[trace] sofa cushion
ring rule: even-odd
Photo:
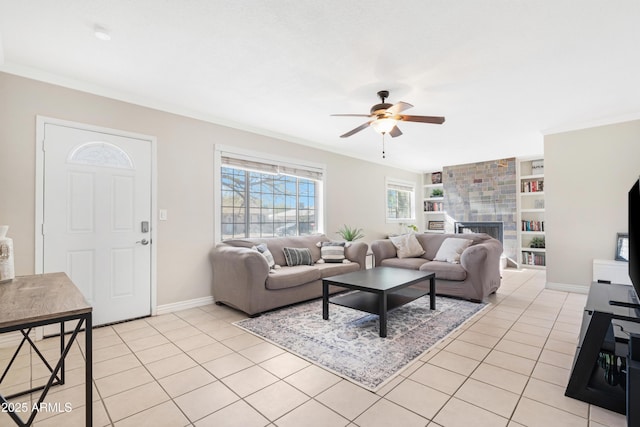
[[[419,258],[390,258],[382,260],[380,264],[381,266],[392,267],[404,268],[409,269],[413,269],[417,270],[421,266],[428,261],[422,258],[418,257]]]
[[[435,261],[442,261],[452,263],[459,263],[461,254],[465,249],[471,245],[472,241],[473,240],[461,238],[455,238],[449,237],[444,240],[441,245],[436,255],[433,259]]]
[[[398,258],[404,258],[419,257],[425,253],[424,248],[421,246],[416,237],[413,233],[397,236],[393,236],[389,238],[397,250],[397,254]]]
[[[336,275],[343,274],[355,271],[359,271],[360,267],[358,263],[353,262],[353,263],[344,264],[338,263],[333,263],[315,264],[316,268],[320,271],[321,278],[324,278]]]
[[[268,276],[265,284],[266,288],[271,290],[284,289],[302,285],[321,279],[320,270],[314,266],[298,265],[300,266],[287,267],[283,267],[277,270],[272,271]]]
[[[293,248],[285,247],[283,249],[287,266],[309,265],[313,265],[313,261],[311,253],[309,248]]]
[[[464,281],[467,276],[466,270],[459,264],[455,264],[447,262],[437,261],[429,261],[419,267],[419,271],[428,271],[436,273],[436,279],[450,280],[455,281]]]

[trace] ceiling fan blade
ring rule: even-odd
[[[394,138],[399,136],[403,134],[397,126],[394,126],[389,133],[392,136],[390,137],[394,137]]]
[[[445,119],[444,117],[432,116],[424,116],[404,115],[399,116],[399,120],[405,121],[416,122],[429,123],[436,124],[440,124],[444,123]]]
[[[413,105],[405,102],[400,101],[389,108],[387,110],[388,113],[392,115],[396,115],[400,113],[401,112],[413,107]]]
[[[340,136],[340,138],[345,138],[350,136],[368,127],[369,127],[371,122],[366,122],[358,127]]]
[[[369,117],[372,115],[366,114],[332,114],[329,116],[335,116],[352,117]]]

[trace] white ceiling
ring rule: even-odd
[[[455,164],[543,153],[543,133],[640,117],[640,1],[636,0],[411,0],[407,1],[351,0],[189,0],[0,0],[0,70],[117,98],[403,168],[422,171]],[[386,142],[387,159],[381,159],[382,138],[370,128],[344,140],[338,137],[367,119],[329,116],[333,113],[366,113],[378,100],[376,92],[384,88],[391,92],[388,102],[407,101],[415,106],[406,114],[446,116],[444,125],[399,123],[404,135]],[[112,41],[102,42],[92,35],[95,24],[111,32]]]

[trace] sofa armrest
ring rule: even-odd
[[[488,265],[493,266],[494,263],[497,269],[499,267],[500,259],[503,249],[499,241],[491,238],[490,240],[470,246],[463,251],[460,257],[460,262],[465,270],[469,271],[475,267]]]
[[[473,245],[465,249],[461,255],[460,262],[463,268],[467,271],[467,275],[472,281],[474,287],[477,287],[477,294],[475,299],[481,300],[495,290],[500,286],[500,260],[503,250],[502,244],[497,239],[489,239],[488,241]]]
[[[363,242],[352,242],[349,246],[345,247],[345,257],[350,261],[358,263],[360,266],[360,270],[366,269],[366,257],[368,249],[368,245]]]
[[[375,262],[375,266],[379,266],[384,259],[393,258],[397,257],[397,253],[396,248],[390,240],[387,239],[383,240],[377,240],[371,243],[371,247],[374,257]]]
[[[222,243],[218,243],[211,252],[211,257],[213,280],[213,292],[214,300],[223,302],[240,301],[250,301],[251,290],[257,287],[264,288],[270,270],[266,258],[257,251],[250,248],[232,246]]]

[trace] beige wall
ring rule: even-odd
[[[385,176],[415,181],[420,189],[421,178],[419,174],[362,161],[321,150],[210,123],[7,74],[0,72],[0,224],[10,224],[9,236],[14,239],[17,275],[34,273],[35,223],[35,145],[36,115],[40,115],[153,136],[157,137],[158,167],[158,208],[168,209],[168,220],[157,223],[158,281],[158,304],[162,305],[210,296],[211,276],[208,253],[215,241],[214,230],[213,160],[215,143],[327,164],[326,201],[326,231],[330,238],[336,238],[335,232],[343,223],[364,228],[367,243],[397,230],[399,226],[385,223],[384,212],[385,197],[384,188]]]
[[[614,259],[617,232],[627,232],[627,192],[640,174],[640,120],[544,136],[545,162],[545,219],[547,250],[547,281],[550,286],[560,287],[568,285],[588,288],[592,279],[592,259]]]

